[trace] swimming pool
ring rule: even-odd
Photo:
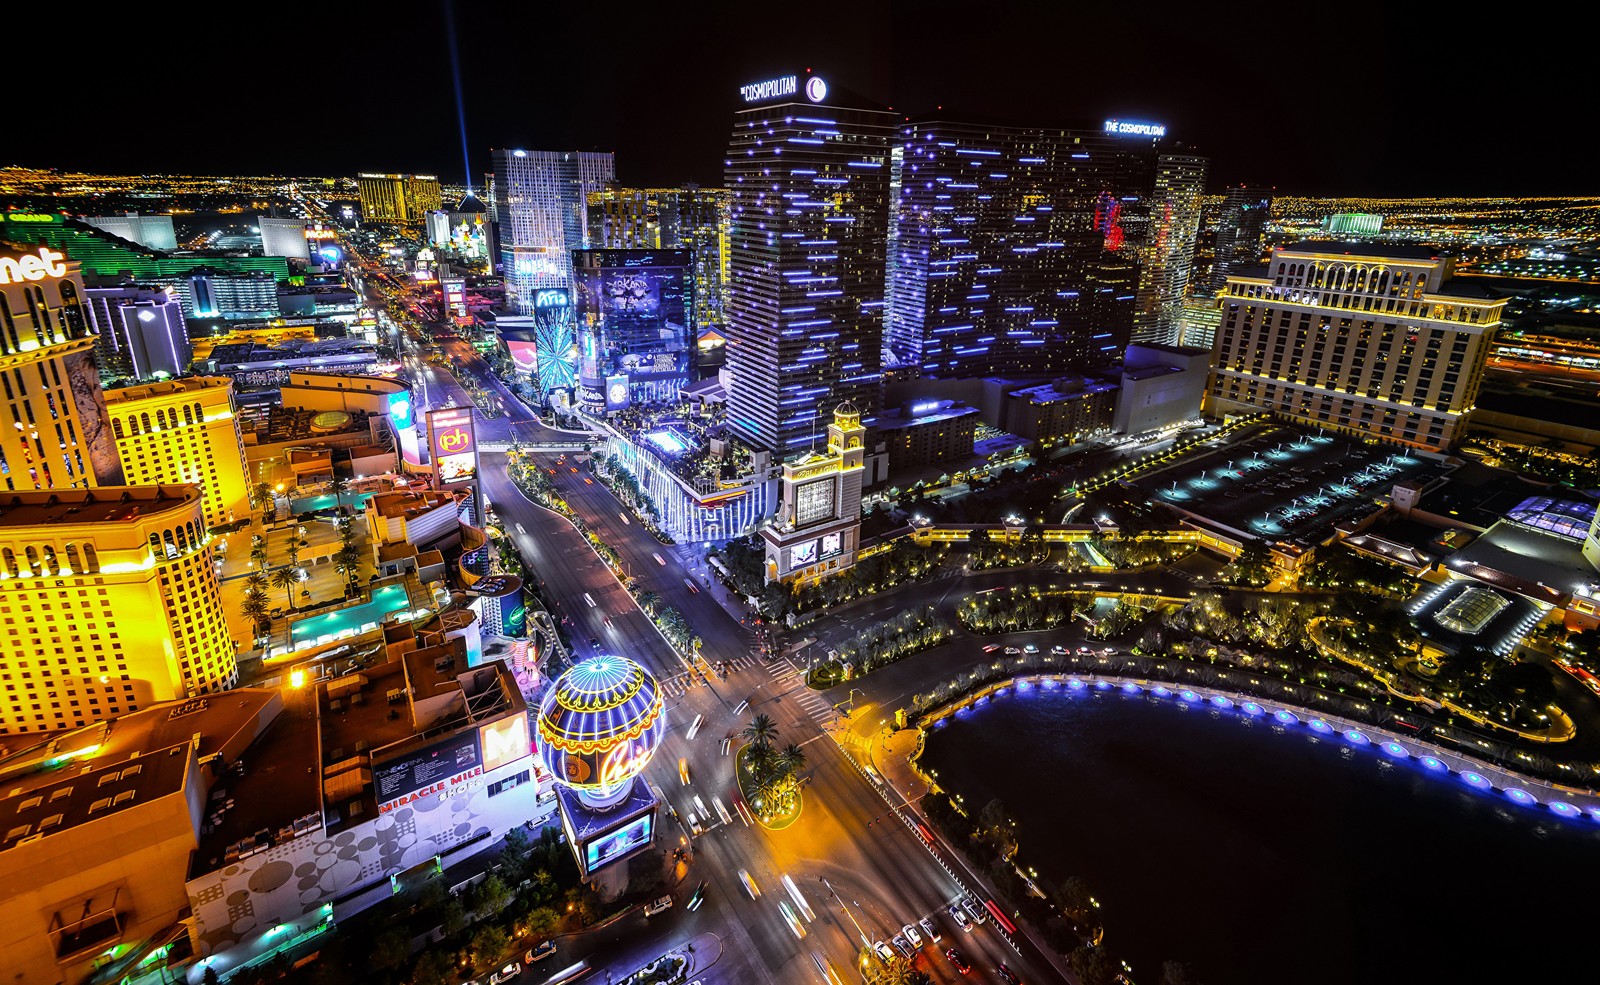
[[[332,493],[326,493],[312,497],[290,500],[290,514],[297,514],[335,509],[339,504],[339,497]],[[344,505],[351,507],[356,512],[362,511],[367,500],[378,493],[374,491],[354,493],[346,493],[343,499]]]
[[[290,624],[290,649],[295,650],[315,644],[328,642],[375,628],[388,613],[409,607],[405,586],[397,581],[376,588],[370,600],[359,605],[306,617]]]

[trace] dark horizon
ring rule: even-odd
[[[985,5],[927,0],[857,4],[850,23],[801,24],[788,9],[734,4],[658,6],[645,13],[458,4],[455,14],[473,187],[479,186],[493,147],[615,151],[622,185],[722,184],[721,160],[742,83],[813,69],[833,84],[915,117],[936,112],[1039,125],[1118,118],[1164,123],[1171,139],[1211,159],[1208,192],[1247,182],[1310,197],[1560,197],[1599,193],[1566,134],[1585,111],[1581,89],[1553,81],[1540,90],[1512,83],[1498,53],[1555,48],[1528,24],[1406,23],[1404,36],[1384,7],[1339,10],[1345,35],[1318,21],[1259,16],[1217,17],[1186,7],[1177,12],[1069,9],[1015,2]],[[443,0],[358,8],[326,7],[292,30],[229,54],[202,6],[183,2],[156,27],[131,10],[96,12],[75,25],[76,66],[64,73],[56,47],[26,44],[10,55],[13,79],[47,79],[58,102],[78,107],[75,113],[28,112],[25,138],[12,142],[0,164],[109,173],[344,176],[363,171],[433,173],[454,184],[465,177]],[[120,77],[128,44],[148,46],[134,77]],[[1426,78],[1414,66],[1434,54],[1457,59]],[[195,75],[221,64],[236,76]],[[520,39],[512,52],[494,49],[505,38]]]

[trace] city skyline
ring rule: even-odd
[[[1282,195],[1568,195],[1583,192],[1587,176],[1564,146],[1565,123],[1579,110],[1576,93],[1556,88],[1531,96],[1494,73],[1461,73],[1444,98],[1417,87],[1418,109],[1400,109],[1390,92],[1402,70],[1385,61],[1388,35],[1334,34],[1294,21],[1207,18],[1194,11],[1156,12],[1133,23],[1120,11],[1050,10],[1010,4],[1013,16],[973,19],[957,4],[858,6],[848,32],[798,22],[773,31],[781,17],[740,8],[680,15],[664,10],[632,16],[625,30],[606,33],[603,60],[591,44],[562,45],[505,74],[486,46],[499,35],[585,37],[595,26],[577,11],[463,7],[455,12],[466,131],[459,130],[442,3],[429,2],[382,20],[358,11],[323,10],[315,40],[303,49],[309,93],[349,92],[356,108],[340,125],[319,129],[315,142],[200,141],[166,145],[175,156],[160,169],[220,173],[304,173],[309,158],[331,173],[402,169],[462,180],[464,144],[475,187],[490,168],[489,147],[555,147],[616,152],[619,181],[632,186],[718,184],[725,125],[741,83],[807,69],[913,118],[941,111],[1024,125],[1081,125],[1107,118],[1151,120],[1212,161],[1208,192],[1243,182],[1273,187]],[[48,79],[59,100],[89,112],[36,119],[33,139],[5,163],[70,169],[148,171],[152,164],[136,144],[96,139],[99,81],[61,73],[37,50],[17,53],[17,77]],[[143,92],[181,92],[191,120],[242,113],[238,85],[193,86],[189,52],[217,47],[210,20],[179,11],[162,24],[170,56],[142,65]],[[75,44],[89,59],[120,46],[136,22],[133,12],[108,11],[79,26]],[[1433,49],[1491,52],[1467,25],[1423,23],[1411,29]],[[1510,23],[1496,26],[1495,45],[1511,49],[1538,41],[1532,25]],[[396,73],[356,56],[359,51],[408,51],[409,70]],[[1494,154],[1494,119],[1519,138],[1517,155]],[[1388,23],[1373,17],[1344,12],[1347,25]],[[403,83],[404,94],[386,95],[380,87]]]

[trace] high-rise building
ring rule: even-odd
[[[934,119],[900,126],[891,184],[898,191],[891,226],[886,344],[896,362],[922,376],[965,377],[1022,372],[1046,373],[1103,362],[1122,350],[1128,340],[1136,246],[1128,234],[1135,207],[1149,191],[1155,143],[1103,130],[1005,126]]]
[[[194,484],[204,491],[202,506],[208,528],[250,516],[248,478],[241,431],[234,403],[231,380],[224,377],[193,377],[107,391],[106,402],[127,482],[139,485]]]
[[[1240,270],[1229,277],[1223,297],[1224,314],[1214,348],[1210,401],[1214,414],[1268,409],[1297,420],[1434,451],[1444,451],[1456,440],[1473,408],[1489,350],[1505,304],[1469,281],[1452,280],[1453,261],[1422,247],[1331,242],[1304,242],[1275,250],[1267,269]]]
[[[743,107],[737,112],[725,164],[726,183],[731,189],[730,275],[727,314],[728,418],[754,444],[784,458],[822,444],[830,408],[849,401],[870,427],[880,402],[887,223],[890,193],[890,148],[897,131],[897,116],[829,95],[829,86],[818,76],[787,76],[742,87]]]
[[[1263,253],[1266,224],[1271,214],[1272,190],[1241,185],[1229,188],[1225,195],[1218,223],[1214,253],[1214,262],[1210,284],[1213,291],[1221,290],[1232,272],[1239,267],[1259,265]]]
[[[255,319],[277,317],[281,312],[277,281],[269,274],[258,272],[236,272],[209,267],[197,267],[184,273],[150,278],[151,282],[167,287],[180,301],[185,316],[191,318]]]
[[[161,251],[177,250],[177,244],[172,215],[140,215],[134,211],[123,215],[84,217],[82,221],[101,230],[149,249]]]
[[[621,188],[592,193],[589,197],[589,241],[595,248],[656,250],[669,249],[690,250],[693,259],[695,304],[694,320],[698,329],[715,329],[723,325],[729,257],[729,223],[731,192],[724,188],[703,188],[691,185],[680,188]]]
[[[357,182],[363,222],[406,224],[421,224],[427,212],[439,209],[442,203],[442,193],[438,178],[429,175],[379,174],[358,174]]]
[[[258,228],[262,244],[263,255],[309,260],[310,252],[306,231],[307,221],[302,218],[270,217],[264,215],[258,219]]]
[[[1376,236],[1382,233],[1384,216],[1376,214],[1354,213],[1335,213],[1324,218],[1321,225],[1322,231],[1331,235]]]
[[[493,149],[494,188],[499,254],[509,302],[518,314],[534,314],[538,291],[548,289],[573,290],[572,250],[587,248],[589,194],[616,180],[614,154],[607,152],[575,152]]]
[[[120,464],[107,419],[96,355],[96,337],[85,313],[85,292],[78,264],[59,251],[42,246],[30,252],[0,244],[0,388],[0,491],[62,490],[121,483]]]
[[[102,377],[113,379],[129,378],[149,379],[161,374],[179,376],[187,372],[193,353],[179,297],[169,288],[131,284],[113,287],[85,287],[86,307],[97,338],[97,349]]]
[[[0,652],[0,675],[17,686],[0,695],[0,733],[52,731],[84,725],[141,708],[153,702],[223,690],[236,683],[235,648],[228,631],[198,486],[127,486],[80,490],[68,489],[0,494],[0,612],[11,616]]]
[[[1161,154],[1157,160],[1154,185],[1148,205],[1148,217],[1134,314],[1133,341],[1163,344],[1176,344],[1182,303],[1188,293],[1200,223],[1207,159],[1187,154]]]
[[[32,247],[44,246],[63,253],[80,264],[82,276],[115,281],[127,279],[145,282],[157,277],[177,277],[201,267],[237,273],[263,271],[281,283],[287,283],[290,276],[288,261],[283,257],[265,256],[238,256],[207,252],[198,252],[170,255],[143,247],[60,213],[48,212],[38,213],[0,212],[0,240]]]

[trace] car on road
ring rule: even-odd
[[[669,895],[655,899],[644,906],[644,916],[651,917],[655,915],[671,908],[673,904],[673,898]]]
[[[590,485],[594,485],[593,480],[587,477],[584,477],[584,483]]]
[[[682,785],[686,786],[690,783],[689,776],[689,772],[686,758],[680,758],[678,769],[679,774]]]
[[[792,907],[785,901],[780,901],[778,906],[785,921],[797,939],[804,939],[806,931]]]
[[[1030,643],[1023,647],[1023,651],[1025,654],[1032,655],[1039,653],[1039,647],[1035,644]]]
[[[995,969],[1000,978],[1009,985],[1020,985],[1020,979],[1008,968],[1006,964],[1002,963]]]
[[[962,906],[971,918],[974,924],[981,925],[986,922],[987,916],[984,908],[970,897],[962,900]]]
[[[1106,647],[1101,650],[1101,655],[1106,656],[1115,655],[1118,651],[1113,647]]]
[[[972,920],[968,917],[959,904],[951,904],[948,909],[949,915],[964,932],[971,932],[974,926]]]
[[[1004,653],[1008,655],[1019,655],[1023,652],[1020,648],[1013,646],[1009,646],[1004,648]]]
[[[907,941],[903,934],[896,934],[892,939],[892,943],[897,950],[908,959],[913,957],[914,951]]]
[[[893,952],[885,943],[880,940],[873,943],[872,948],[877,957],[886,964],[892,963],[894,956]]]
[[[942,935],[933,921],[930,917],[924,917],[917,922],[931,942],[937,944],[942,940]]]
[[[653,553],[653,557],[656,562],[661,566],[666,566],[666,562],[659,553]]]
[[[1083,656],[1091,656],[1096,652],[1091,648],[1087,646],[1081,646],[1077,648],[1077,654]]]
[[[738,872],[738,876],[748,895],[753,900],[760,896],[760,890],[747,870],[741,869]]]
[[[1000,648],[1000,644],[988,644],[983,647],[983,652],[988,653],[994,652]]]
[[[1051,654],[1056,656],[1067,655],[1070,653],[1070,649],[1064,645],[1057,644],[1051,647]]]
[[[697,886],[686,905],[686,909],[692,912],[698,909],[705,900],[706,882],[702,880]]]
[[[965,975],[969,974],[971,969],[971,964],[962,952],[954,947],[945,951],[945,956],[960,974]]]
[[[490,975],[489,985],[501,985],[515,980],[521,973],[522,969],[520,963],[513,961],[505,965]]]
[[[902,927],[902,933],[909,942],[913,948],[919,948],[922,944],[922,939],[917,929],[914,925],[908,924]]]
[[[540,961],[555,954],[557,946],[555,940],[545,940],[525,953],[524,961],[530,964]]]

